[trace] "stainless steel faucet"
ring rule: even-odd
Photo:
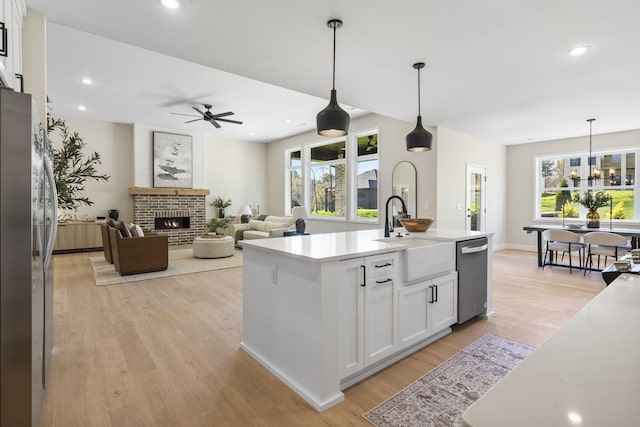
[[[389,204],[392,199],[397,199],[401,202],[402,206],[403,214],[406,215],[407,213],[407,209],[403,199],[397,195],[393,195],[387,199],[385,207],[385,224],[384,237],[390,237],[390,228],[392,229],[394,227],[390,227],[388,215]],[[393,221],[393,217],[392,215],[392,219]]]

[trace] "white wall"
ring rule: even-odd
[[[435,225],[439,228],[464,230],[466,226],[466,199],[467,195],[466,182],[466,168],[468,164],[486,168],[487,181],[486,186],[486,200],[487,210],[486,223],[487,231],[495,233],[493,241],[495,249],[499,249],[507,242],[506,213],[507,200],[506,171],[506,156],[507,150],[505,146],[471,136],[442,127],[437,127],[437,213]]]
[[[109,182],[87,180],[85,186],[86,190],[83,194],[95,203],[91,206],[81,206],[76,213],[79,219],[89,218],[94,220],[96,216],[106,216],[109,209],[120,209],[120,217],[130,222],[133,218],[133,203],[127,189],[133,185],[133,173],[134,169],[133,156],[133,127],[129,125],[70,117],[59,117],[65,120],[70,132],[78,132],[86,144],[84,153],[89,154],[97,151],[101,156],[102,164],[97,166],[97,174],[107,174],[111,176]],[[53,110],[53,116],[58,117]]]
[[[232,200],[232,205],[226,209],[227,215],[235,215],[244,204],[263,204],[266,199],[267,149],[266,144],[217,138],[206,135],[136,124],[134,128],[135,140],[135,163],[134,184],[139,187],[153,187],[153,131],[192,135],[193,159],[193,188],[210,189],[210,194],[207,198],[207,220],[216,216],[215,209],[208,204],[217,196]]]
[[[379,128],[379,163],[380,215],[384,218],[384,202],[392,193],[392,170],[399,161],[406,160],[412,162],[417,168],[417,208],[419,217],[434,217],[436,210],[436,187],[435,183],[436,169],[436,156],[434,151],[418,153],[406,152],[405,136],[414,128],[414,124],[374,114],[350,121],[350,133],[355,134]],[[261,211],[276,215],[283,215],[286,200],[285,185],[287,178],[285,174],[285,150],[306,144],[319,142],[328,140],[313,131],[268,144],[267,157],[267,203]],[[309,220],[307,230],[314,233],[376,228],[382,228],[383,220],[377,224],[351,223],[340,221]],[[434,135],[434,145],[438,144]]]
[[[589,135],[581,137],[518,145],[507,146],[507,158],[508,204],[507,215],[508,221],[507,236],[510,247],[518,249],[536,250],[536,233],[528,235],[521,228],[533,223],[535,214],[534,204],[535,178],[535,157],[569,153],[583,153],[588,152],[589,144]],[[637,148],[640,144],[640,130],[594,135],[592,139],[594,152],[628,148]],[[622,226],[628,228],[637,227],[628,223]]]
[[[102,164],[97,167],[99,174],[107,174],[111,176],[108,182],[87,181],[85,194],[95,205],[79,207],[76,214],[79,219],[93,219],[97,216],[106,216],[109,209],[120,209],[120,219],[127,221],[133,221],[133,200],[129,193],[129,187],[153,187],[152,138],[152,131],[186,134],[186,132],[139,125],[131,125],[84,119],[75,117],[60,117],[65,120],[70,130],[78,132],[86,144],[85,153],[100,152]],[[267,149],[265,144],[223,139],[193,133],[193,142],[194,188],[209,189],[211,193],[207,198],[207,220],[215,216],[213,207],[209,207],[210,201],[217,196],[233,200],[233,205],[226,209],[229,216],[235,214],[243,204],[266,201]]]

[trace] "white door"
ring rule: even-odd
[[[333,279],[343,281],[344,285],[340,287],[341,298],[340,303],[340,360],[341,378],[345,378],[364,368],[364,288],[364,258],[359,258],[353,260],[341,261],[335,268]]]
[[[397,277],[393,276],[380,276],[372,278],[367,277],[365,291],[365,365],[367,366],[395,352],[396,338],[396,296],[394,283]]]
[[[478,166],[467,165],[467,184],[466,207],[466,230],[477,231],[486,231],[486,168]]]
[[[429,306],[430,314],[431,335],[449,327],[457,321],[457,274],[456,272],[437,278],[430,282],[433,295],[430,301],[434,301]]]
[[[425,339],[431,335],[431,328],[428,313],[431,297],[431,281],[425,281],[415,284],[401,287],[398,292],[398,303],[399,307],[398,312],[398,338],[400,348],[404,348],[410,345]]]

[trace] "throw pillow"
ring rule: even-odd
[[[130,225],[129,223],[129,228],[132,237],[143,237],[144,235],[144,233],[142,229],[139,225],[131,223]]]
[[[116,221],[115,226],[120,232],[123,238],[130,237],[132,237],[131,233],[129,229],[126,224],[122,221]]]
[[[265,219],[268,215],[269,214],[261,214],[263,215],[259,215],[257,218],[258,221],[264,221]]]
[[[264,221],[258,220],[250,220],[249,223],[249,228],[252,229],[260,231],[268,231],[266,228],[266,224]]]

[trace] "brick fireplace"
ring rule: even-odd
[[[134,222],[147,231],[168,235],[170,245],[192,244],[194,238],[206,232],[206,196],[210,194],[208,189],[187,189],[131,187],[128,192],[134,198]]]

